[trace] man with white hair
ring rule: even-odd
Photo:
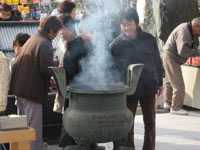
[[[165,70],[165,78],[164,99],[164,109],[170,109],[170,114],[186,115],[189,113],[188,112],[182,109],[185,93],[185,89],[182,72],[181,69],[181,65],[185,63],[189,57],[191,57],[200,56],[200,51],[194,43],[194,35],[199,35],[200,33],[200,17],[197,17],[192,20],[192,22],[184,23],[181,24],[173,30],[168,39],[163,49],[163,63]]]

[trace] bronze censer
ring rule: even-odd
[[[69,98],[69,107],[65,111],[63,117],[63,124],[66,131],[71,137],[73,137],[78,146],[73,146],[68,149],[84,150],[88,150],[93,149],[89,146],[93,143],[101,143],[113,141],[114,143],[115,150],[121,149],[119,148],[125,141],[132,126],[132,115],[131,111],[127,108],[126,99],[127,95],[131,95],[135,92],[137,85],[138,80],[144,65],[142,64],[133,64],[128,67],[127,85],[109,84],[94,85],[92,84],[82,84],[70,85],[66,86],[65,72],[63,68],[53,67],[49,67],[53,75],[60,93],[64,98]]]

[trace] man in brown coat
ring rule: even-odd
[[[36,140],[31,143],[31,150],[43,150],[42,129],[42,105],[45,101],[47,97],[49,85],[50,77],[51,75],[48,69],[49,66],[54,66],[57,64],[53,60],[53,56],[52,41],[57,35],[59,30],[62,28],[62,24],[58,18],[54,16],[50,16],[42,20],[40,24],[38,32],[29,39],[22,48],[17,54],[13,65],[12,72],[10,90],[10,94],[18,96],[18,100],[22,113],[27,116],[28,121],[28,125],[36,130]]]
[[[165,70],[166,74],[165,78],[164,99],[164,109],[170,109],[170,113],[174,114],[183,115],[188,115],[187,111],[186,111],[182,109],[184,98],[185,92],[185,88],[181,69],[181,65],[185,63],[189,57],[200,56],[200,49],[197,49],[193,43],[194,39],[194,35],[199,35],[200,33],[200,17],[198,17],[193,19],[191,23],[183,23],[174,29],[168,38],[168,39],[163,49],[163,63]]]

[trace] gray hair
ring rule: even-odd
[[[197,17],[193,19],[191,23],[194,24],[198,25],[200,28],[200,17]]]

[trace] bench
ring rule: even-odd
[[[0,143],[10,143],[10,150],[30,150],[30,141],[31,141],[35,140],[36,136],[35,138],[35,129],[28,127],[30,128],[24,129],[7,130],[1,130],[0,133]]]

